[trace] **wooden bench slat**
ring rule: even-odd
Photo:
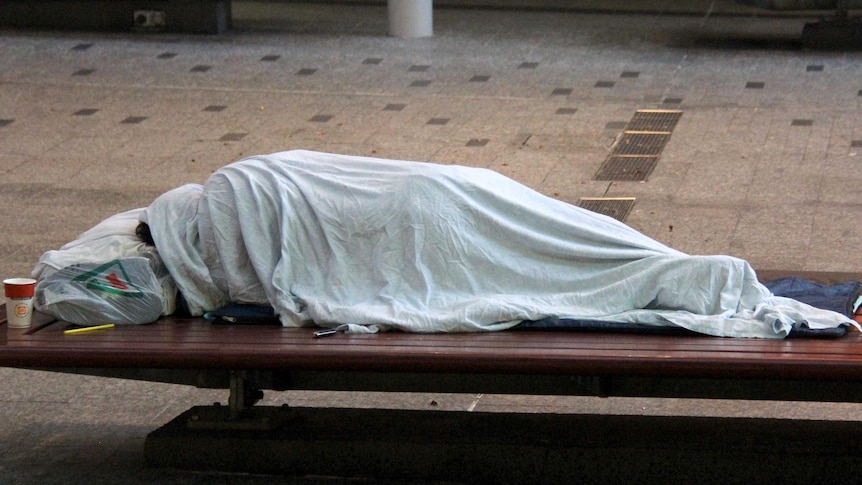
[[[586,332],[532,331],[502,332],[483,334],[434,334],[430,335],[390,333],[371,335],[341,335],[320,339],[313,338],[310,329],[291,329],[276,327],[234,327],[165,322],[157,325],[119,327],[109,331],[73,336],[62,335],[62,325],[55,329],[45,329],[27,335],[27,341],[43,344],[54,341],[61,345],[68,345],[77,340],[115,340],[118,346],[140,346],[148,342],[181,342],[186,345],[229,342],[231,346],[264,346],[277,344],[290,345],[317,345],[332,348],[343,346],[383,345],[391,347],[432,347],[436,349],[475,347],[501,350],[506,349],[602,349],[607,350],[626,349],[670,351],[678,347],[691,351],[783,353],[802,354],[839,354],[845,351],[851,354],[857,353],[860,337],[855,333],[843,339],[805,340],[722,339],[713,337],[687,336],[665,336],[605,334]]]
[[[771,377],[818,376],[829,379],[862,379],[862,336],[856,332],[838,340],[785,340],[729,339],[695,336],[664,336],[543,331],[519,331],[473,334],[416,334],[386,333],[374,335],[340,335],[318,339],[312,337],[313,329],[296,329],[276,327],[211,325],[199,320],[164,319],[153,325],[118,327],[108,330],[76,335],[64,335],[62,331],[67,325],[61,322],[27,332],[9,330],[0,353],[0,364],[22,367],[51,366],[79,366],[183,368],[227,368],[309,369],[426,372],[548,373],[679,376],[712,376]]]
[[[727,339],[695,335],[675,336],[563,331],[517,331],[465,334],[409,334],[394,332],[369,335],[340,334],[324,338],[314,338],[312,328],[286,328],[275,326],[246,326],[212,325],[200,319],[165,318],[151,325],[125,326],[75,335],[62,334],[71,325],[39,315],[30,330],[6,329],[0,341],[0,365],[20,367],[127,367],[180,369],[242,369],[468,373],[594,375],[677,377],[808,378],[862,380],[862,334],[852,331],[845,338],[828,340],[808,339],[769,340],[761,339]]]
[[[79,344],[89,346],[100,341],[120,349],[170,345],[181,346],[190,350],[205,346],[227,346],[259,351],[275,347],[323,348],[334,353],[345,349],[376,348],[383,352],[391,349],[401,352],[418,352],[426,349],[438,352],[464,352],[470,348],[476,351],[529,353],[544,352],[623,352],[627,351],[668,353],[675,352],[726,353],[772,355],[792,354],[797,359],[804,355],[819,356],[833,356],[847,353],[851,357],[858,355],[859,340],[848,338],[840,341],[818,342],[751,341],[741,342],[711,339],[715,342],[691,341],[686,337],[614,336],[603,339],[594,339],[587,335],[567,333],[532,333],[520,332],[510,340],[500,340],[486,335],[461,341],[456,338],[418,341],[407,335],[398,335],[396,339],[385,336],[337,336],[324,339],[313,339],[309,332],[285,338],[277,329],[251,338],[233,339],[230,333],[219,332],[178,335],[172,334],[142,334],[133,330],[116,329],[111,333],[68,336],[59,333],[41,338],[29,338],[14,345],[75,347]]]
[[[46,342],[52,340],[69,343],[70,339],[119,337],[121,346],[129,339],[134,339],[134,344],[150,341],[181,341],[188,344],[207,341],[228,342],[232,345],[253,345],[279,342],[334,346],[373,344],[446,347],[463,347],[469,345],[503,348],[509,347],[518,348],[532,347],[543,348],[576,348],[585,347],[624,348],[634,344],[641,350],[654,347],[669,351],[679,344],[686,349],[755,351],[804,353],[808,352],[839,353],[843,348],[854,352],[862,336],[855,332],[842,339],[796,339],[778,340],[756,339],[725,339],[702,336],[660,336],[587,332],[541,331],[519,331],[467,334],[406,334],[394,332],[369,335],[350,335],[340,334],[334,337],[318,339],[312,338],[311,329],[258,326],[234,326],[212,325],[193,320],[175,320],[165,319],[154,325],[132,326],[119,326],[109,331],[101,331],[73,336],[64,335],[61,331],[69,326],[61,321],[47,328],[32,330],[21,336],[32,342]]]

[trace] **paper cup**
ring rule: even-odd
[[[36,280],[29,278],[13,278],[4,280],[4,285],[6,300],[7,324],[13,328],[25,328],[30,326],[33,312],[33,298],[36,284]]]

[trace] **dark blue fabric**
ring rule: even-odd
[[[623,322],[614,322],[597,320],[558,318],[550,317],[533,321],[524,321],[513,329],[518,330],[547,330],[570,331],[591,331],[617,333],[627,333],[673,335],[696,334],[684,328],[673,326],[657,326]]]
[[[818,308],[830,310],[852,317],[854,313],[853,306],[860,292],[860,283],[852,281],[833,285],[825,285],[797,277],[788,277],[764,283],[767,288],[775,295],[794,299]]]
[[[280,321],[277,315],[275,315],[273,308],[267,305],[243,304],[233,303],[214,311],[204,314],[204,318],[214,324],[259,325],[280,325]]]
[[[835,311],[852,318],[854,311],[853,306],[862,289],[860,282],[849,282],[832,285],[824,285],[798,277],[789,277],[765,283],[766,287],[775,295],[794,299],[818,308]],[[632,323],[611,322],[596,320],[550,318],[523,322],[514,329],[524,330],[547,330],[586,331],[672,335],[694,334],[694,332],[678,327],[661,327]],[[787,338],[837,338],[846,334],[846,327],[816,330],[801,326],[791,332]]]
[[[594,320],[568,319],[557,318],[546,318],[541,320],[531,321],[524,321],[512,330],[539,330],[562,331],[578,331],[659,335],[699,335],[694,332],[680,327],[670,326],[656,326],[633,323],[613,322]],[[812,329],[801,326],[796,328],[789,334],[787,338],[836,338],[844,336],[847,331],[846,327],[823,329]]]

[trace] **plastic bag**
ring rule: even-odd
[[[170,298],[170,289],[163,290],[162,283],[170,282],[170,278],[159,280],[156,273],[160,265],[151,265],[151,259],[146,257],[117,258],[106,263],[83,263],[64,267],[37,283],[35,298],[36,308],[61,320],[83,325],[93,325],[109,323],[122,324],[141,324],[153,322],[174,303],[168,304],[164,298]]]
[[[138,219],[145,209],[135,209],[111,216],[100,222],[95,226],[81,234],[74,240],[65,244],[57,250],[49,250],[42,255],[32,272],[32,277],[38,280],[46,278],[56,271],[68,266],[84,263],[104,263],[114,259],[138,256],[152,249],[144,244],[134,233],[139,221]]]

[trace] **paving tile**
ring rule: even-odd
[[[90,108],[84,108],[86,109],[81,109],[74,112],[73,115],[76,116],[91,116],[98,112],[100,110],[96,109]]]
[[[121,123],[126,124],[139,124],[146,120],[148,118],[144,116],[129,116],[121,121]]]
[[[741,215],[739,223],[734,233],[734,237],[729,250],[743,258],[758,260],[758,267],[763,269],[786,268],[790,270],[803,270],[808,253],[808,248],[811,239],[815,208],[807,204],[788,204],[780,207],[773,205],[769,206],[753,207]],[[768,212],[776,219],[774,223],[754,222]],[[776,251],[771,248],[771,242],[776,239],[782,240],[782,251]]]
[[[220,141],[239,141],[246,137],[249,133],[228,133],[219,138]]]

